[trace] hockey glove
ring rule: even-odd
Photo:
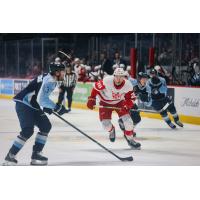
[[[136,110],[138,110],[138,107],[136,103],[134,103],[131,109]]]
[[[62,105],[56,104],[56,108],[55,106],[54,111],[58,113],[59,115],[63,115],[63,114],[67,113],[67,112],[66,108]]]
[[[129,100],[124,100],[122,103],[122,109],[128,111],[133,107],[133,102],[130,98]]]
[[[96,105],[96,99],[91,97],[88,97],[87,107],[92,110],[93,110],[95,105]]]
[[[49,114],[50,116],[52,114],[53,110],[49,108],[44,107],[43,110],[45,112]]]

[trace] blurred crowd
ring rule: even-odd
[[[128,76],[131,74],[131,67],[121,56],[119,51],[116,51],[112,59],[110,59],[104,51],[100,55],[100,61],[98,65],[89,65],[87,64],[85,59],[81,59],[77,57],[74,57],[74,58],[70,60],[70,64],[73,71],[77,74],[78,80],[78,81],[87,82],[92,82],[97,81],[108,75],[112,75],[115,69],[118,68],[122,68],[126,71]],[[175,68],[171,71],[167,69],[164,65],[157,65],[145,68],[144,69],[143,71],[149,73],[149,71],[153,68],[157,71],[159,76],[163,77],[168,85],[183,85],[196,86],[200,86],[200,71],[199,62],[197,59],[193,59],[195,60],[190,61],[185,72],[186,74],[187,72],[187,81],[184,81],[180,79],[176,72]],[[62,61],[62,59],[58,57],[56,59],[55,57],[55,62],[61,62],[65,63],[67,61]]]
[[[32,79],[44,72],[48,72],[48,63],[53,62],[57,62],[70,63],[72,69],[77,75],[78,81],[87,82],[93,82],[101,79],[107,75],[112,75],[115,69],[119,67],[127,71],[127,75],[130,75],[131,71],[130,61],[126,59],[121,56],[120,51],[115,51],[112,56],[108,57],[107,52],[100,52],[98,64],[90,63],[87,58],[79,58],[75,56],[74,52],[70,52],[71,59],[66,60],[62,55],[54,54],[48,55],[46,59],[46,63],[45,70],[41,64],[42,63],[35,59],[33,63],[27,61],[26,66],[23,66],[24,72],[20,71],[20,74],[25,74],[20,78],[27,78]],[[155,62],[158,63],[154,66],[141,66],[137,62],[137,71],[141,71],[146,72],[153,68],[157,70],[158,74],[165,79],[168,85],[175,85],[196,86],[200,86],[200,62],[198,58],[194,55],[189,61],[189,55],[187,60],[183,58],[184,62],[184,68],[181,66],[178,71],[176,66],[171,67],[169,64],[172,57],[172,50],[169,48],[162,50],[159,55],[155,55]],[[13,73],[10,69],[6,77],[12,78],[16,78],[16,73]],[[0,67],[0,75],[6,73]],[[15,76],[12,75],[15,74]],[[184,77],[181,76],[184,75]]]

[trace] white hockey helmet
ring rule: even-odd
[[[116,68],[113,75],[116,76],[126,76],[125,72],[123,68]]]

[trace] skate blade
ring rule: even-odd
[[[141,150],[141,147],[134,147],[130,146],[131,150]]]
[[[14,163],[9,161],[5,161],[2,165],[3,166],[16,166],[17,164],[18,163]]]
[[[34,160],[35,159],[31,160],[31,161],[30,165],[39,166],[44,166],[48,164],[48,161],[44,161]]]
[[[169,127],[173,130],[177,129],[177,127],[175,125],[174,127],[170,126]]]
[[[183,128],[185,126],[182,124],[176,123],[179,127]]]

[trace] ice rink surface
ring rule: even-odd
[[[49,165],[87,166],[124,166],[129,165],[138,166],[159,166],[163,165],[171,166],[200,165],[200,126],[185,124],[184,128],[177,128],[177,130],[172,130],[161,120],[147,118],[143,118],[140,124],[136,127],[137,137],[137,141],[141,142],[142,148],[141,150],[131,150],[127,144],[120,129],[119,129],[117,121],[117,115],[113,113],[113,124],[115,125],[117,137],[115,142],[111,143],[108,138],[108,134],[103,130],[98,118],[98,112],[87,110],[73,109],[71,113],[63,115],[64,118],[108,148],[121,157],[133,156],[134,160],[133,162],[121,162],[100,147],[53,115],[49,117],[52,123],[53,127],[51,131],[46,145],[43,152],[49,159]],[[9,100],[0,100],[0,164],[3,164],[4,158],[20,130],[17,116],[15,110],[15,103]],[[29,165],[35,133],[19,153],[17,157],[19,165]],[[37,133],[37,127],[34,132]]]

